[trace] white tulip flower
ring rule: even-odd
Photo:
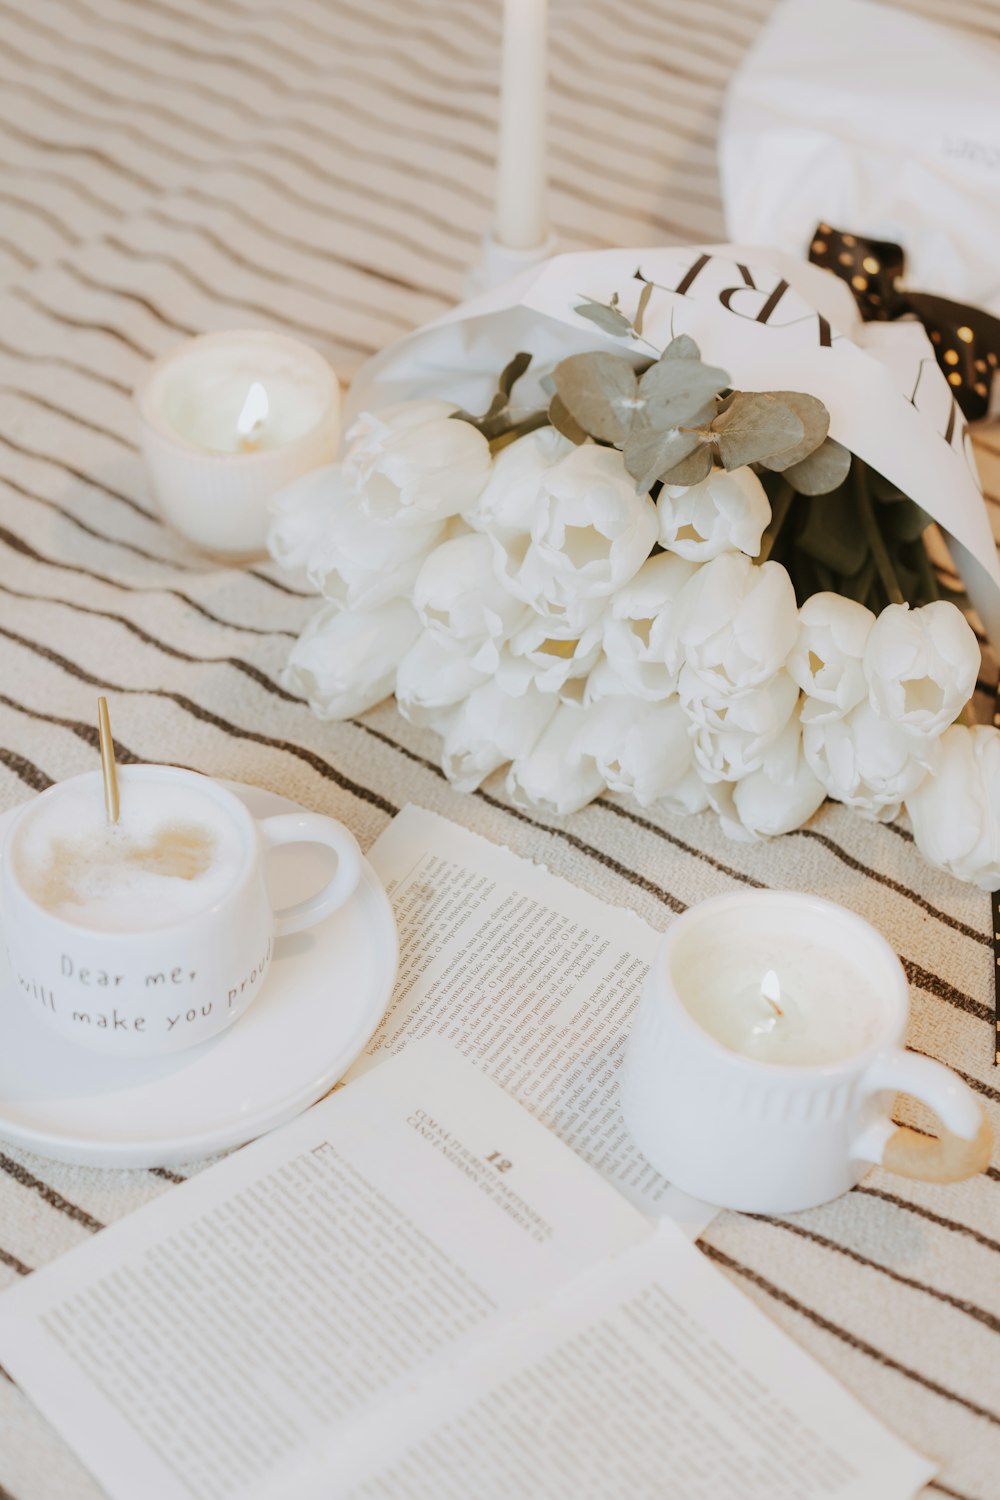
[[[742,553],[728,551],[700,567],[675,600],[666,651],[667,665],[678,672],[685,663],[704,679],[708,687],[722,693],[756,687],[770,678],[784,665],[797,637],[798,621],[794,591],[788,573],[780,564],[768,561],[758,566]]]
[[[625,690],[647,700],[663,700],[675,690],[677,674],[667,666],[666,652],[673,605],[681,590],[697,570],[697,565],[669,553],[662,553],[649,558],[631,581],[618,590],[613,599],[609,618],[604,628],[603,645],[608,666],[620,680]],[[600,695],[600,682],[594,684],[594,696]]]
[[[549,815],[562,816],[579,809],[603,792],[605,784],[593,757],[582,748],[582,731],[592,710],[565,701],[560,704],[530,752],[514,761],[507,775],[506,788],[508,796],[519,807],[539,810]]]
[[[574,444],[552,427],[546,426],[517,439],[500,449],[494,460],[490,478],[474,506],[465,512],[468,523],[475,530],[503,537],[518,533],[529,534],[536,514],[544,501],[544,484],[550,469],[574,450]]]
[[[405,600],[392,600],[375,609],[347,611],[328,604],[315,615],[292,649],[281,679],[286,686],[307,698],[312,709],[320,719],[345,719],[363,712],[393,693],[398,662],[420,626],[412,606]]]
[[[788,658],[788,669],[800,688],[816,703],[828,705],[822,713],[814,708],[814,718],[839,716],[847,712],[868,695],[868,685],[863,666],[865,650],[876,616],[863,605],[833,592],[822,592],[811,596],[800,609],[797,641]]]
[[[685,665],[679,677],[679,699],[692,726],[695,763],[706,782],[738,780],[761,767],[767,750],[783,732],[794,714],[799,700],[799,688],[784,669],[757,687],[738,692],[720,693],[707,689],[705,679]]]
[[[760,767],[735,782],[719,782],[708,786],[708,796],[728,837],[739,841],[753,841],[786,833],[801,826],[823,803],[827,792],[803,756],[799,721],[793,716],[781,734],[764,753]]]
[[[413,723],[432,724],[445,709],[460,702],[471,692],[489,679],[490,666],[483,667],[482,642],[455,640],[429,628],[421,631],[418,623],[399,659],[395,691],[400,712]]]
[[[928,770],[935,768],[939,755],[939,741],[931,739],[920,740],[876,713],[867,700],[859,704],[846,715],[835,719],[811,717],[812,704],[806,701],[801,712],[805,758],[831,797],[871,818],[889,822],[898,814],[902,801],[913,793]]]
[[[493,534],[494,561],[498,576],[514,595],[562,629],[558,633],[578,633],[589,627],[604,610],[609,598],[635,575],[649,555],[656,539],[656,510],[648,496],[638,495],[619,451],[587,443],[577,447],[544,473],[530,534],[505,537]]]
[[[907,605],[888,605],[879,615],[868,638],[863,657],[871,705],[878,714],[898,726],[921,736],[938,736],[953,722],[973,693],[982,656],[974,633],[959,609],[947,601],[937,601],[913,610]]]
[[[940,760],[935,773],[927,775],[905,799],[917,846],[928,862],[989,892],[1000,889],[1000,734],[994,727],[954,725],[946,730],[940,741]]]
[[[578,735],[578,746],[593,758],[610,791],[633,796],[643,808],[657,801],[671,811],[696,812],[708,805],[705,789],[695,770],[687,716],[678,701],[650,702],[628,695],[602,698],[587,714]]]
[[[536,615],[510,638],[496,667],[497,680],[506,692],[517,697],[531,685],[546,693],[562,693],[570,682],[587,677],[600,659],[604,621],[600,619],[577,637],[562,638],[552,633],[552,622]]]
[[[398,526],[371,517],[362,508],[354,481],[340,464],[304,476],[278,495],[273,503],[276,515],[269,534],[269,547],[280,562],[297,553],[310,583],[330,601],[348,609],[371,608],[392,599],[410,595],[425,558],[446,534],[446,523]]]
[[[705,562],[733,548],[754,557],[760,552],[762,535],[771,518],[771,507],[762,483],[750,467],[746,466],[729,471],[714,468],[703,481],[691,486],[663,484],[657,503],[660,543],[668,550],[694,562]]]
[[[473,532],[444,541],[426,557],[413,588],[413,602],[424,627],[458,640],[490,640],[500,644],[531,617],[527,607],[509,593],[495,576],[492,564],[493,550],[489,537]]]
[[[551,694],[542,694],[531,685],[518,698],[505,694],[496,680],[490,680],[471,692],[451,714],[444,732],[442,754],[442,767],[450,782],[460,791],[474,791],[490,773],[512,760],[524,759],[534,748],[542,732],[557,711],[559,699]]]
[[[360,415],[348,432],[344,469],[357,490],[362,510],[374,519],[401,525],[424,525],[445,520],[473,507],[489,478],[492,462],[487,440],[472,424],[452,416],[456,409],[451,403],[433,400],[404,402]]]

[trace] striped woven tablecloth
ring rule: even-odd
[[[509,811],[500,785],[469,798],[452,792],[436,768],[433,741],[386,705],[349,724],[321,725],[275,682],[290,643],[315,606],[263,567],[224,571],[203,561],[156,519],[139,458],[130,392],[150,359],[193,332],[256,324],[291,330],[314,342],[346,381],[364,357],[452,303],[490,216],[500,14],[491,0],[0,0],[0,809],[96,763],[95,692],[106,691],[123,753],[261,784],[344,819],[366,847],[407,799],[429,806],[663,926],[686,904],[748,883],[814,889],[866,915],[904,958],[913,986],[912,1047],[960,1070],[1000,1123],[1000,1083],[993,1067],[990,898],[929,870],[906,834],[828,805],[807,828],[766,847],[728,844],[712,818],[666,820],[610,798],[559,824]],[[942,1190],[875,1173],[841,1202],[785,1220],[723,1214],[705,1235],[704,1250],[738,1286],[897,1431],[944,1465],[935,1492],[965,1500],[1000,1498],[1000,1171]],[[713,148],[723,86],[769,10],[771,0],[556,0],[553,17],[551,133],[552,215],[564,248],[724,239]],[[14,1283],[172,1185],[180,1173],[71,1169],[7,1148],[0,1151],[0,1287]],[[101,1491],[18,1390],[0,1378],[0,1500],[90,1500]],[[998,0],[952,0],[947,16],[974,33],[1000,39]],[[977,440],[985,481],[1000,496],[1000,437]],[[925,1125],[918,1108],[901,1100],[901,1117]]]

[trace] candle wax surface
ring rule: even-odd
[[[238,424],[253,385],[260,385],[266,394],[267,414],[253,429],[252,443],[254,450],[281,447],[306,435],[322,420],[330,401],[330,385],[312,365],[297,362],[289,351],[254,344],[193,349],[187,358],[178,360],[165,379],[160,399],[162,416],[179,437],[195,446],[221,453],[240,453],[247,449]]]
[[[845,1059],[867,1049],[882,1030],[884,1009],[874,981],[859,963],[837,948],[796,939],[794,932],[778,934],[743,931],[684,950],[673,964],[672,979],[682,1003],[695,1020],[725,1047],[759,1061],[796,1066],[820,1065]],[[760,990],[767,971],[773,970],[780,987],[780,1017]]]

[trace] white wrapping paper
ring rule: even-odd
[[[555,257],[498,290],[464,304],[377,355],[358,374],[348,398],[348,420],[362,410],[400,400],[435,394],[476,412],[486,407],[500,370],[519,349],[533,353],[534,364],[515,392],[525,410],[545,403],[537,379],[567,354],[601,347],[649,359],[679,333],[693,336],[705,361],[723,367],[741,390],[801,390],[821,398],[830,412],[830,433],[924,508],[949,534],[958,568],[993,645],[1000,648],[1000,570],[965,421],[938,366],[926,334],[917,322],[863,324],[848,289],[835,277],[779,250],[733,245],[591,252]],[[616,291],[627,314],[634,313],[642,286],[637,274],[654,283],[639,343],[611,337],[574,311],[585,295],[607,304]]]
[[[991,41],[863,0],[782,0],[729,84],[719,139],[719,163],[727,230],[733,241],[776,245],[804,257],[818,223],[826,221],[842,231],[900,242],[907,252],[906,286],[1000,311],[1000,49]],[[948,6],[940,6],[940,19],[947,22]]]

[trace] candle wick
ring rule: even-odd
[[[760,991],[761,996],[771,1008],[776,1016],[782,1017],[784,1013],[779,1003],[781,996],[780,983],[775,970],[767,970],[761,982]]]

